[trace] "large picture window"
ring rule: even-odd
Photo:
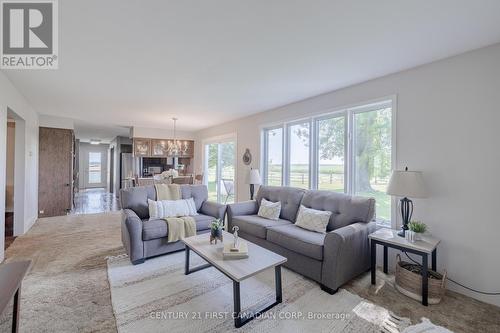
[[[340,192],[345,192],[345,182],[344,178],[345,172],[345,128],[346,122],[345,115],[344,115],[317,120],[318,138],[318,152],[317,156],[318,160],[318,174],[317,178],[318,182],[317,188],[321,190],[328,190]]]
[[[266,147],[265,162],[266,169],[264,182],[269,185],[278,186],[282,185],[283,173],[283,127],[268,129],[264,131],[264,139],[266,143]]]
[[[303,122],[296,124],[288,125],[289,145],[289,159],[288,163],[289,167],[288,178],[288,183],[290,186],[308,189],[309,187],[309,174],[310,168],[309,164],[310,158],[310,122]]]
[[[283,185],[311,189],[327,190],[347,193],[353,195],[367,196],[376,198],[377,219],[382,222],[391,220],[391,197],[385,193],[393,164],[393,102],[390,100],[337,111],[323,115],[280,125],[263,131],[263,149],[264,155],[263,175],[264,183],[270,185]]]

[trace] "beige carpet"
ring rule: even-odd
[[[71,216],[39,219],[28,233],[16,239],[6,252],[6,262],[24,259],[33,260],[32,268],[23,283],[22,290],[20,332],[117,332],[111,305],[109,286],[106,273],[106,257],[124,252],[121,243],[120,228],[121,212],[103,214]]]
[[[239,329],[235,329],[232,317],[233,306],[232,281],[214,268],[210,268],[196,272],[186,277],[184,273],[185,253],[175,253],[149,260],[144,265],[132,266],[127,256],[122,256],[108,259],[108,273],[111,287],[112,301],[119,333],[146,332],[169,332],[173,333],[192,332],[337,332],[399,332],[411,324],[408,319],[395,318],[385,309],[368,302],[356,295],[342,289],[333,296],[322,291],[316,283],[289,270],[283,269],[282,280],[284,295],[283,302]],[[274,269],[263,272],[241,283],[242,309],[260,308],[269,301],[274,300]],[[192,263],[193,267],[205,262],[193,253]]]
[[[104,214],[71,216],[40,219],[26,235],[18,237],[6,252],[6,261],[29,259],[34,260],[33,268],[26,278],[23,285],[21,305],[21,332],[116,332],[116,327],[106,269],[106,257],[125,253],[121,244],[120,225],[120,213],[108,213]],[[500,332],[500,308],[480,302],[456,293],[448,292],[444,302],[438,305],[425,307],[397,292],[392,285],[392,278],[378,271],[377,286],[371,286],[368,273],[344,286],[345,289],[376,305],[389,310],[399,316],[410,318],[413,324],[419,322],[421,317],[427,317],[435,324],[447,327],[456,332]]]

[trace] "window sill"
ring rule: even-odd
[[[392,227],[391,222],[392,221],[383,219],[377,218],[375,220],[378,228],[386,228],[391,229]]]

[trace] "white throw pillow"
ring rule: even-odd
[[[324,211],[307,208],[301,205],[299,211],[297,219],[295,224],[300,227],[309,230],[321,233],[326,233],[326,229],[329,222],[330,217],[332,213],[329,211]]]
[[[193,198],[192,197],[188,199],[186,199],[188,205],[189,211],[189,215],[193,216],[198,215],[195,202]]]
[[[263,198],[260,205],[258,212],[258,216],[268,219],[274,220],[278,220],[280,215],[281,209],[281,203],[280,201],[276,202],[272,202],[267,200]]]
[[[148,204],[150,220],[155,219],[173,217],[187,216],[194,215],[198,215],[193,198],[177,200],[167,200],[155,201],[148,199]]]

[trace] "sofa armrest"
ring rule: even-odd
[[[257,214],[258,210],[258,206],[256,201],[252,200],[253,201],[246,201],[230,204],[227,207],[228,230],[232,230],[232,220],[234,216],[248,215],[252,215]]]
[[[142,262],[144,258],[144,250],[142,236],[142,221],[133,210],[129,209],[123,209],[123,216],[121,226],[122,238],[122,242],[131,261],[134,264]]]
[[[370,266],[370,249],[368,235],[377,230],[376,222],[359,222],[332,231],[327,233],[324,243],[324,255],[322,273],[322,284],[334,290],[358,275],[368,270]]]
[[[226,211],[226,205],[213,202],[209,201],[205,201],[202,205],[199,212],[206,215],[211,216],[217,219],[222,219],[223,221]]]

